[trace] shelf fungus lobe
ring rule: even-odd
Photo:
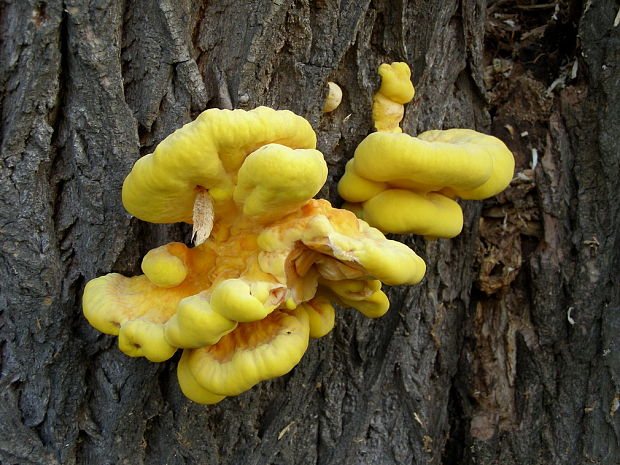
[[[414,94],[408,66],[402,62],[379,67],[382,82],[373,102],[373,117],[377,131],[366,137],[355,150],[354,157],[345,166],[345,173],[338,186],[340,195],[348,202],[344,205],[371,225],[387,233],[409,233],[420,234],[430,238],[456,236],[462,231],[463,219],[461,207],[454,199],[458,197],[465,199],[484,199],[497,194],[506,188],[512,178],[514,170],[514,156],[499,139],[468,129],[431,130],[414,137],[403,133],[399,125],[403,116],[404,104],[410,101]]]

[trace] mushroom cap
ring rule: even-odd
[[[168,343],[163,333],[163,326],[157,322],[143,319],[135,319],[126,322],[121,328],[118,339],[118,346],[121,351],[130,356],[136,357],[143,356],[153,362],[162,362],[168,360],[176,352],[177,348]]]
[[[378,229],[398,234],[404,234],[414,231],[418,234],[428,237],[436,237],[449,238],[454,237],[461,232],[463,225],[463,214],[460,206],[455,201],[440,193],[435,192],[421,193],[404,189],[388,189],[375,196],[363,204],[363,218],[371,224],[375,225]]]
[[[366,137],[355,150],[353,169],[358,176],[374,182],[385,182],[393,186],[415,189],[422,192],[439,191],[448,187],[460,197],[468,194],[471,199],[477,192],[489,196],[495,195],[505,188],[512,178],[514,167],[514,159],[511,153],[499,139],[467,129],[451,129],[440,131],[429,131],[413,137],[406,134],[374,133]]]
[[[228,318],[215,310],[211,304],[209,292],[203,292],[181,299],[176,308],[176,313],[163,325],[164,337],[172,346],[186,348],[196,348],[215,344],[225,335],[237,328],[237,322]]]
[[[297,209],[320,190],[327,178],[328,170],[323,156],[319,151],[311,149],[299,149],[295,150],[280,144],[267,144],[248,155],[238,172],[238,177],[233,196],[234,200],[241,208],[244,215],[265,222],[276,219]]]
[[[365,178],[357,174],[354,168],[354,159],[350,159],[345,166],[345,172],[337,186],[339,195],[348,201],[356,203],[363,202],[373,197],[388,188],[388,184],[384,182],[373,181]]]
[[[336,281],[347,279],[375,279],[389,285],[416,284],[423,278],[426,268],[424,261],[407,246],[397,241],[386,239],[382,232],[370,226],[349,211],[332,208],[328,201],[321,199],[309,201],[304,207],[300,214],[269,227],[258,236],[257,241],[262,251],[259,257],[260,266],[264,271],[280,280],[290,280],[296,269],[303,269],[305,260],[313,263],[319,275],[327,280]],[[297,256],[291,255],[299,243],[303,247]],[[291,262],[296,268],[290,268]]]
[[[394,62],[390,64],[385,63],[379,66],[378,72],[381,77],[381,84],[378,92],[390,100],[403,105],[411,101],[415,95],[415,91],[411,79],[411,72],[409,66],[403,62]]]
[[[377,280],[343,280],[331,282],[322,279],[321,283],[322,287],[321,293],[331,296],[331,299],[343,306],[355,308],[367,317],[372,318],[376,318],[384,315],[389,310],[389,300],[385,294],[381,291],[381,282]]]
[[[299,362],[307,348],[309,340],[309,317],[303,307],[290,311],[277,310],[261,321],[249,323],[241,323],[235,331],[223,337],[217,344],[197,349],[185,349],[184,354],[188,369],[196,383],[205,390],[216,395],[227,396],[240,394],[261,381],[286,374]]]
[[[421,133],[418,138],[423,141],[439,146],[445,144],[449,146],[457,146],[468,154],[468,162],[477,163],[478,159],[488,157],[487,167],[479,167],[480,171],[488,171],[490,166],[490,173],[486,181],[476,186],[458,187],[458,182],[453,185],[446,183],[446,193],[465,199],[484,199],[496,195],[504,190],[510,183],[514,175],[515,162],[513,154],[501,140],[493,136],[488,135],[469,129],[449,129],[447,130],[432,130]],[[459,168],[459,160],[453,160],[453,177]],[[472,171],[472,166],[461,162],[461,167]]]
[[[294,149],[314,149],[316,145],[316,136],[309,123],[303,118],[287,110],[275,110],[265,107],[259,107],[250,111],[210,109],[199,115],[197,119],[177,130],[158,145],[154,152],[139,159],[123,183],[122,202],[129,213],[143,220],[155,223],[191,222],[197,188],[206,189],[215,203],[216,211],[232,199],[238,171],[248,155],[267,144],[276,143]]]
[[[163,288],[174,287],[180,284],[185,280],[188,271],[187,262],[187,247],[181,243],[174,242],[151,250],[144,256],[141,266],[143,272],[153,284]]]
[[[309,334],[311,338],[319,338],[328,334],[333,328],[335,324],[335,310],[331,303],[326,298],[318,296],[301,305],[305,309],[309,319]]]
[[[190,353],[188,350],[184,350],[177,366],[177,377],[181,390],[186,397],[195,402],[208,405],[217,403],[224,399],[227,396],[219,395],[209,391],[199,384],[190,369],[189,364],[189,357]]]
[[[344,205],[350,209],[355,210],[359,217],[383,231],[393,233],[414,233],[432,237],[454,237],[462,230],[463,218],[461,208],[452,198],[459,197],[466,199],[483,199],[501,192],[511,181],[514,169],[514,159],[511,152],[499,139],[467,129],[425,131],[417,137],[387,132],[378,132],[369,135],[359,144],[338,185],[340,195],[351,204]]]

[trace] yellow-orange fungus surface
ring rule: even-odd
[[[264,344],[268,344],[279,335],[290,333],[289,329],[283,325],[283,319],[289,314],[285,311],[276,310],[262,320],[246,323],[240,323],[235,331],[222,337],[219,342],[211,346],[199,349],[206,353],[217,362],[222,363],[230,361],[237,351],[251,351]]]
[[[417,284],[425,273],[425,263],[407,246],[391,240],[347,210],[334,209],[327,201],[313,199],[326,180],[328,169],[321,153],[315,150],[316,136],[306,120],[290,112],[260,107],[251,111],[208,110],[167,138],[150,154],[137,161],[124,183],[122,198],[127,210],[140,219],[158,223],[201,221],[201,239],[194,248],[175,241],[149,251],[142,261],[142,276],[128,277],[113,273],[89,281],[84,291],[83,308],[86,318],[96,329],[119,337],[119,349],[131,356],[142,356],[157,362],[169,359],[178,348],[184,350],[177,371],[182,391],[193,401],[210,404],[245,391],[260,381],[285,374],[297,364],[307,349],[309,338],[323,337],[334,327],[334,304],[356,308],[368,317],[378,317],[387,311],[389,303],[380,285]]]
[[[368,135],[357,147],[353,158],[346,164],[345,173],[338,185],[339,194],[347,201],[344,206],[373,226],[387,233],[415,233],[431,238],[456,236],[462,231],[463,215],[460,205],[454,200],[457,196],[464,199],[484,199],[497,194],[506,188],[512,178],[514,170],[514,158],[508,148],[497,138],[468,129],[431,130],[414,137],[403,133],[399,125],[404,115],[404,105],[414,97],[409,68],[404,62],[380,65],[381,85],[373,100],[372,114],[377,132]]]

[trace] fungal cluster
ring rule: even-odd
[[[484,199],[495,195],[504,190],[511,180],[514,172],[514,157],[504,143],[497,138],[467,129],[429,130],[414,137],[403,133],[399,125],[403,115],[403,105],[413,99],[414,91],[410,79],[410,70],[405,63],[381,64],[382,84],[373,101],[373,117],[377,131],[367,136],[357,147],[353,158],[347,163],[344,174],[338,185],[339,195],[347,201],[344,205],[370,224],[386,233],[410,233],[422,235],[428,238],[452,238],[461,232],[463,225],[463,215],[460,205],[453,199]]]
[[[90,324],[103,333],[117,335],[120,349],[128,355],[163,362],[182,350],[177,372],[181,390],[191,400],[208,405],[245,391],[261,381],[286,374],[301,360],[311,338],[324,337],[334,327],[335,305],[355,308],[370,319],[383,315],[390,305],[381,285],[417,284],[425,274],[425,262],[404,244],[385,238],[383,232],[411,232],[436,237],[451,237],[461,230],[453,219],[441,219],[457,213],[452,197],[475,198],[492,195],[507,186],[513,172],[499,140],[467,130],[433,131],[416,139],[401,133],[400,125],[405,105],[414,95],[409,68],[403,62],[380,66],[382,84],[372,106],[377,131],[362,142],[338,187],[350,210],[333,208],[327,200],[313,199],[327,179],[327,167],[321,153],[316,150],[316,135],[307,120],[290,112],[261,107],[249,111],[210,109],[165,139],[153,153],[138,160],[124,182],[121,198],[127,211],[141,220],[157,223],[185,222],[194,225],[195,247],[173,242],[149,251],[142,261],[143,276],[127,277],[113,273],[89,281],[83,295],[83,311]]]

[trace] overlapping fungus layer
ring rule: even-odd
[[[334,209],[326,200],[312,200],[326,180],[327,168],[321,153],[315,150],[316,136],[306,120],[290,112],[260,107],[251,111],[208,110],[163,141],[153,153],[139,160],[124,182],[122,199],[127,210],[138,218],[157,223],[183,222],[194,223],[199,244],[190,248],[181,243],[170,243],[150,251],[142,261],[142,276],[128,277],[113,273],[88,282],[83,297],[84,314],[91,324],[104,333],[118,335],[120,350],[131,356],[142,356],[157,362],[169,359],[179,348],[184,351],[178,366],[178,376],[182,391],[196,402],[213,403],[247,390],[260,381],[281,375],[293,369],[306,351],[310,337],[322,337],[334,327],[334,303],[359,309],[365,316],[378,317],[387,311],[389,303],[380,284],[415,284],[422,279],[426,264],[406,245],[392,241],[347,210]]]

